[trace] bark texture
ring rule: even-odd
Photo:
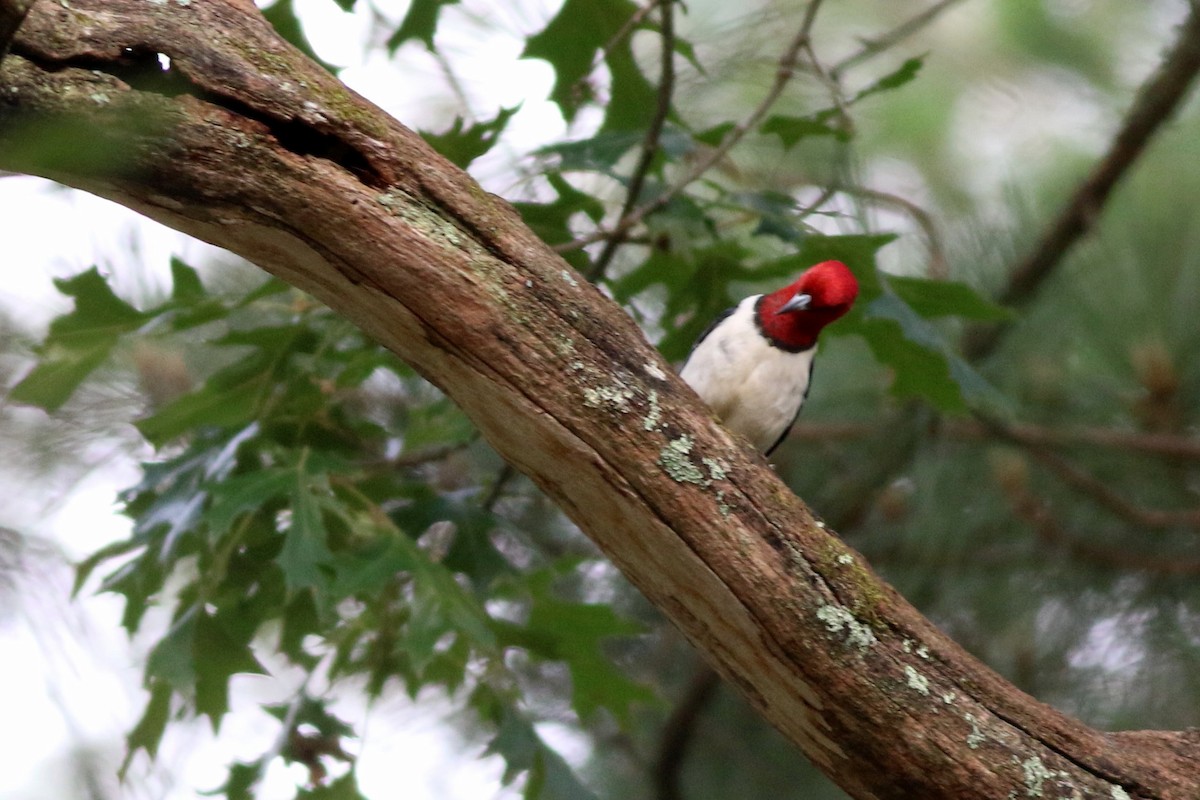
[[[40,0],[29,12],[0,68],[0,168],[39,174],[120,202],[172,227],[233,251],[320,298],[404,358],[463,407],[495,448],[542,487],[753,704],[840,785],[856,797],[966,798],[971,797],[1200,798],[1200,736],[1183,732],[1106,733],[1093,730],[1023,694],[946,638],[870,570],[862,558],[822,525],[757,456],[723,430],[624,314],[531,234],[511,208],[433,152],[419,137],[352,92],[276,36],[249,0]],[[52,159],[29,145],[37,136],[75,131],[76,150]]]

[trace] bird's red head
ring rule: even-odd
[[[757,306],[757,321],[764,335],[780,348],[796,352],[808,349],[814,345],[821,330],[850,310],[858,294],[858,284],[853,274],[842,262],[826,261],[809,268],[794,282],[772,293],[763,296]]]

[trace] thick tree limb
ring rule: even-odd
[[[123,203],[180,230],[238,253],[320,298],[407,360],[460,404],[495,448],[547,492],[746,697],[836,782],[857,797],[1094,797],[1195,798],[1200,792],[1197,737],[1171,732],[1108,734],[1095,731],[1019,692],[948,639],[873,574],[861,558],[818,522],[758,457],[724,431],[642,337],[631,320],[532,235],[508,205],[489,195],[420,140],[276,37],[249,0],[157,4],[136,0],[74,0],[34,6],[0,71],[0,167],[43,175]],[[22,147],[31,125],[82,125],[103,146],[104,161]],[[154,72],[160,53],[170,58],[169,73]]]

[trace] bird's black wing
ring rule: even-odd
[[[712,332],[716,327],[733,314],[738,306],[731,306],[723,311],[716,317],[712,321],[701,333],[694,342],[689,353],[688,358],[690,359],[691,355],[695,350]]]
[[[795,415],[792,420],[783,431],[776,441],[764,452],[764,456],[769,456],[788,436],[795,423],[799,416],[810,390],[812,386],[812,376],[815,363],[815,359],[810,362],[809,377],[804,393],[803,397]]]

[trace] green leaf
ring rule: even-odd
[[[127,752],[118,773],[120,778],[124,779],[132,759],[138,750],[144,750],[151,759],[155,757],[169,718],[172,691],[170,685],[163,681],[152,681],[150,687],[150,698],[141,718],[127,737]]]
[[[31,404],[52,412],[60,408],[91,373],[108,358],[120,335],[138,329],[151,315],[140,312],[114,294],[97,269],[93,268],[72,278],[55,280],[55,285],[63,294],[74,298],[75,310],[54,320],[45,341],[39,349],[40,361],[31,372],[9,392],[9,398],[17,402]]]
[[[408,628],[409,656],[416,671],[422,671],[433,656],[436,643],[446,633],[451,631],[466,638],[473,647],[487,651],[496,648],[496,637],[490,625],[491,620],[481,603],[455,580],[453,574],[440,564],[429,561],[419,549],[419,556],[415,558],[413,612]]]
[[[327,493],[327,487],[324,475],[310,475],[303,466],[295,469],[291,495],[291,516],[285,535],[284,545],[276,559],[283,571],[289,595],[306,588],[324,590],[328,582],[328,577],[322,569],[330,564],[332,556],[327,544],[327,533],[321,512],[321,502],[315,492]]]
[[[455,526],[455,535],[449,551],[441,563],[448,569],[468,576],[478,591],[485,591],[497,577],[513,574],[514,568],[496,547],[491,538],[492,532],[503,524],[496,516],[480,507],[479,502],[459,502],[435,490],[426,483],[407,484],[394,493],[393,499],[405,499],[404,505],[392,512],[391,517],[401,529],[421,533],[436,523],[449,522]]]
[[[573,121],[580,108],[593,99],[594,92],[587,82],[597,54],[603,51],[612,76],[611,97],[602,131],[642,129],[654,108],[653,90],[637,68],[629,48],[629,34],[613,46],[614,41],[626,22],[637,10],[637,6],[627,0],[566,0],[556,15],[542,31],[528,38],[522,57],[544,59],[555,70],[556,78],[550,99],[557,104],[568,122]]]
[[[519,107],[501,108],[496,117],[489,121],[476,123],[465,128],[462,117],[456,118],[451,128],[444,133],[436,134],[422,131],[421,135],[441,154],[462,169],[466,169],[472,161],[490,151],[507,125],[509,120]]]
[[[222,299],[209,296],[198,276],[196,270],[177,258],[172,258],[171,265],[173,288],[170,301],[149,312],[158,315],[167,314],[171,331],[181,331],[228,317],[231,309]]]
[[[288,603],[283,613],[283,621],[280,636],[280,649],[292,662],[311,669],[319,662],[319,658],[305,650],[305,637],[322,630],[321,623],[312,593],[298,593]]]
[[[174,620],[168,633],[156,644],[147,657],[146,668],[147,680],[160,681],[168,685],[175,691],[184,695],[190,694],[195,684],[194,641],[198,611],[197,607],[193,606],[186,609]]]
[[[201,387],[172,401],[152,415],[137,422],[136,427],[150,442],[160,447],[180,437],[206,427],[242,427],[250,424],[259,413],[261,403],[275,380],[271,370],[274,361],[266,354],[254,353],[211,376]]]
[[[333,575],[330,590],[335,600],[358,595],[373,596],[395,581],[398,574],[404,572],[413,572],[416,567],[413,550],[399,541],[404,536],[398,533],[392,536],[379,537],[356,552],[338,552],[331,560]]]
[[[914,79],[923,65],[925,55],[907,59],[902,65],[892,72],[885,75],[870,85],[861,90],[849,101],[851,105],[863,99],[872,95],[897,89],[910,82]]]
[[[649,124],[659,100],[655,89],[644,76],[633,54],[629,37],[626,37],[610,50],[604,58],[610,74],[610,96],[605,108],[605,116],[601,128],[601,132],[622,131],[634,131],[642,135]]]
[[[533,601],[528,621],[513,643],[525,646],[540,657],[564,661],[572,675],[572,702],[581,719],[590,720],[599,708],[607,708],[623,726],[629,724],[632,704],[653,702],[654,694],[648,688],[632,681],[602,653],[602,644],[606,639],[640,634],[644,629],[635,622],[619,617],[609,605],[568,602],[554,597],[551,588],[552,572],[546,571],[531,578]],[[515,632],[506,628],[510,636]]]
[[[419,675],[436,662],[439,642],[449,635],[477,650],[494,654],[497,642],[490,616],[476,597],[459,583],[452,572],[440,563],[434,561],[409,537],[395,531],[387,537],[385,547],[374,546],[356,555],[338,554],[333,563],[334,580],[331,592],[336,599],[354,594],[367,597],[395,581],[397,574],[407,574],[412,584],[407,619],[402,632],[403,650],[413,672]]]
[[[549,145],[536,150],[536,155],[543,156],[554,155],[559,157],[559,170],[563,172],[582,171],[592,171],[616,177],[615,165],[625,154],[644,140],[644,134],[636,132],[616,132],[614,133],[601,133],[591,138]]]
[[[754,235],[770,235],[790,244],[797,245],[810,231],[797,220],[797,204],[795,198],[788,194],[770,190],[754,192],[738,192],[727,196],[730,201],[753,211],[759,215],[759,223],[754,231]]]
[[[426,685],[441,685],[451,696],[463,685],[467,674],[467,669],[471,656],[471,648],[464,637],[456,637],[448,647],[438,650],[425,668],[419,679]]]
[[[497,754],[505,758],[506,766],[502,781],[506,785],[511,784],[522,772],[529,775],[523,796],[528,800],[596,800],[596,795],[579,781],[575,774],[558,753],[545,744],[530,722],[507,705],[499,713],[497,734],[488,745],[485,755]]]
[[[83,381],[107,359],[115,342],[98,339],[90,346],[76,346],[69,350],[57,349],[43,350],[43,357],[33,370],[10,391],[8,396],[13,401],[39,407],[49,412],[57,411],[71,396]]]
[[[464,444],[473,440],[477,435],[476,427],[457,405],[448,400],[441,400],[414,409],[405,417],[404,438],[404,448],[406,452],[419,452],[429,447],[454,444]]]
[[[974,289],[963,283],[914,277],[887,276],[886,280],[891,289],[917,313],[926,319],[950,316],[982,321],[1002,321],[1011,319],[1014,315],[1011,310],[990,301],[978,294]]]
[[[435,51],[434,41],[439,15],[445,6],[457,4],[460,0],[413,0],[399,27],[386,42],[389,54],[394,54],[397,49],[410,39],[421,41],[430,52]]]
[[[107,576],[101,585],[100,591],[109,591],[119,593],[125,597],[125,607],[122,617],[121,624],[131,635],[137,631],[143,616],[152,601],[156,600],[164,584],[166,575],[162,564],[159,559],[150,555],[144,555],[124,565],[114,573]]]
[[[71,336],[77,338],[98,335],[116,335],[133,329],[145,320],[146,315],[115,295],[106,281],[94,267],[69,279],[55,279],[56,288],[65,295],[75,298],[75,309],[73,313],[60,318],[51,326],[51,334],[62,337]]]
[[[215,482],[209,489],[211,501],[203,516],[211,536],[219,536],[229,530],[237,519],[243,514],[256,511],[267,504],[289,496],[295,482],[294,471],[287,468],[272,468],[254,471]]]
[[[548,145],[536,151],[539,156],[558,156],[558,172],[589,171],[607,175],[623,183],[627,179],[615,170],[616,165],[628,152],[644,143],[644,133],[636,131],[602,131],[591,138]],[[676,126],[666,126],[659,139],[659,152],[669,158],[679,160],[695,150],[695,139]],[[646,190],[644,197],[649,200],[655,193]]]
[[[142,435],[153,444],[160,447],[203,426],[233,427],[251,422],[257,413],[259,403],[267,386],[267,377],[261,373],[241,374],[242,382],[222,387],[209,383],[199,390],[178,398],[153,415],[135,423]]]
[[[557,194],[557,199],[550,203],[514,203],[514,207],[521,215],[525,223],[544,241],[552,245],[569,241],[575,236],[570,226],[573,217],[579,214],[585,215],[593,222],[598,222],[603,218],[605,209],[603,204],[593,196],[578,190],[567,181],[558,170],[552,170],[544,176]],[[578,269],[585,269],[588,259],[586,251],[580,249],[564,254],[564,258]]]
[[[614,283],[612,290],[620,303],[658,284],[662,284],[666,293],[665,320],[669,322],[667,332],[659,343],[660,350],[668,360],[678,360],[685,356],[698,336],[715,317],[735,302],[730,292],[730,282],[746,276],[748,272],[744,266],[748,251],[734,239],[717,241],[710,246],[683,252],[655,249],[644,263]]]
[[[339,68],[323,60],[316,54],[303,30],[302,26],[293,6],[293,0],[278,0],[266,8],[262,9],[262,14],[272,26],[277,34],[297,48],[307,56],[332,74],[336,74]]]
[[[109,544],[89,556],[75,566],[75,578],[70,596],[75,597],[99,564],[145,546],[145,541],[134,538],[130,538]]]
[[[352,770],[347,773],[326,784],[322,784],[310,789],[300,789],[296,795],[296,800],[366,800],[358,788],[354,772]]]
[[[207,296],[196,270],[177,257],[172,257],[170,263],[173,287],[171,299],[177,304],[187,304],[195,302]]]
[[[708,73],[698,59],[696,55],[694,45],[690,42],[680,37],[676,36],[674,40],[674,48],[675,52],[684,57],[696,70],[702,77],[708,77]]]
[[[713,147],[719,146],[724,140],[727,134],[735,128],[736,124],[732,122],[723,122],[693,135],[694,140],[700,143]]]
[[[210,487],[218,486],[235,466],[238,447],[257,433],[258,427],[253,424],[231,435],[214,435],[210,432],[198,433],[189,447],[175,457],[165,462],[143,464],[143,480],[133,489],[124,493],[127,515],[135,520],[133,542],[152,545],[152,557],[162,564],[171,565],[180,555],[181,543],[196,530],[204,516],[204,509]]]
[[[902,396],[923,397],[941,410],[949,412],[961,412],[970,408],[1003,409],[1006,404],[1001,393],[952,350],[941,333],[893,293],[887,292],[872,300],[861,312],[861,333],[878,359],[894,369],[893,391]]]
[[[258,782],[261,772],[261,765],[257,763],[249,763],[236,762],[229,767],[229,774],[225,783],[218,789],[198,793],[204,796],[224,795],[227,800],[254,800],[254,792],[252,791]]]
[[[827,110],[804,117],[774,115],[768,118],[759,129],[764,134],[778,136],[785,149],[789,149],[802,139],[821,136],[831,136],[842,142],[847,142],[852,138],[851,132],[842,127],[831,126],[828,121],[836,116],[835,110]]]
[[[192,643],[195,668],[195,711],[209,717],[214,731],[218,729],[221,719],[228,710],[228,683],[232,675],[239,673],[267,674],[265,670],[251,652],[248,639],[233,636],[220,619],[202,613],[197,619]]]
[[[293,726],[310,725],[323,737],[342,739],[355,736],[355,730],[353,726],[329,711],[327,702],[320,698],[304,695],[293,708],[294,703],[264,706],[263,709],[281,722],[291,717]]]

